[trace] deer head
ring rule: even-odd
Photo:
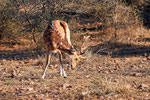
[[[75,51],[71,56],[70,54],[70,56],[72,60],[72,68],[75,68],[77,65],[80,60],[81,62],[81,60],[86,58],[84,55],[88,49],[88,48],[90,45],[88,42],[89,39],[90,41],[90,36],[84,36],[82,44],[80,48],[80,52]]]

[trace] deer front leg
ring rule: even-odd
[[[46,71],[48,67],[50,64],[51,53],[47,53],[46,65],[43,73],[42,78],[43,80],[45,77]]]
[[[72,59],[69,55],[69,66],[73,71],[72,63]]]
[[[60,67],[60,75],[65,77],[64,78],[68,77],[67,76],[63,67],[62,60],[62,55],[59,51],[58,55],[59,55]]]

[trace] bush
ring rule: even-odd
[[[121,33],[118,31],[122,30],[126,30],[130,28],[131,27],[138,27],[142,25],[142,20],[140,16],[141,12],[137,8],[137,6],[129,6],[122,0],[108,0],[106,1],[102,1],[98,2],[97,6],[93,9],[92,9],[94,13],[93,13],[95,16],[100,18],[101,22],[105,23],[105,27],[104,32],[105,30],[107,34],[109,34],[112,43],[113,42],[117,42],[117,40],[125,39],[125,40],[132,35],[134,35],[130,32],[124,31],[124,33]],[[112,30],[108,32],[109,27]]]
[[[1,0],[0,3],[0,39],[18,40],[18,38],[23,37],[21,38],[32,39],[37,45],[40,41],[41,43],[41,38],[40,38],[47,25],[51,20],[58,19],[64,20],[73,25],[70,25],[70,29],[75,30],[77,26],[76,23],[85,24],[96,22],[100,22],[104,23],[105,28],[104,29],[104,33],[108,33],[109,34],[106,29],[112,28],[113,31],[111,31],[112,35],[112,39],[120,38],[118,37],[123,34],[117,32],[118,30],[123,29],[125,30],[131,26],[139,26],[142,22],[140,18],[140,13],[138,9],[135,5],[129,5],[127,1],[129,0],[75,0],[24,0]],[[82,29],[78,30],[82,32]]]
[[[8,0],[1,0],[0,3],[0,38],[1,40],[4,39],[12,40],[17,41],[17,40],[19,36],[20,30],[20,26],[17,19],[16,14],[17,16],[17,10],[13,4],[13,2]]]

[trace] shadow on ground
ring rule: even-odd
[[[90,50],[92,50],[92,52],[97,54],[104,55],[108,55],[112,57],[121,57],[136,56],[142,56],[149,55],[150,51],[150,47],[149,46],[137,45],[131,44],[115,43],[111,43],[105,42],[107,43],[99,44],[95,46],[90,47]]]
[[[93,52],[91,53],[102,55],[108,56],[108,55],[112,57],[119,57],[136,56],[142,56],[149,55],[150,51],[150,47],[148,46],[139,45],[129,44],[118,43],[114,43],[104,42],[106,43],[102,43],[95,46],[91,46],[90,45],[89,50]],[[8,50],[4,50],[0,51],[0,60],[6,59],[7,60],[20,60],[31,59],[35,59],[39,57],[40,56],[44,56],[45,54],[45,52],[41,50],[36,50],[36,49],[34,50],[13,50],[15,51]],[[147,41],[149,41],[150,39],[148,39],[146,38]],[[145,42],[145,39],[144,40]]]
[[[42,56],[46,53],[44,51],[36,50],[30,51],[32,50],[12,50],[14,51],[8,50],[4,50],[0,51],[0,60],[4,59],[9,60],[19,60],[32,59],[30,58],[35,59],[39,56]]]

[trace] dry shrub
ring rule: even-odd
[[[116,0],[110,0],[112,1],[108,0],[110,1],[104,2],[102,3],[100,8],[97,8],[97,16],[101,16],[101,20],[105,23],[105,27],[107,27],[104,29],[105,33],[111,36],[110,41],[113,42],[122,41],[126,40],[127,43],[129,39],[128,38],[137,35],[135,34],[130,31],[127,31],[134,27],[135,28],[139,27],[139,26],[143,25],[142,22],[141,18],[140,17],[140,11],[139,13],[138,9],[134,8],[135,7],[128,6],[124,3],[122,1]],[[98,11],[99,10],[101,11]]]
[[[83,0],[81,4],[80,3],[80,8],[83,8],[75,12],[80,12],[80,14],[84,14],[86,16],[82,17],[80,15],[76,15],[77,18],[80,18],[78,19],[72,19],[68,22],[72,25],[71,28],[73,31],[74,32],[78,32],[83,30],[75,27],[79,27],[80,26],[75,23],[81,22],[87,24],[95,22],[100,22],[104,23],[103,30],[102,32],[99,32],[99,34],[106,33],[108,37],[110,40],[110,42],[115,43],[120,42],[129,43],[132,38],[137,37],[141,34],[139,34],[138,35],[136,31],[137,29],[135,28],[144,28],[143,26],[143,22],[141,16],[141,10],[140,12],[136,5],[127,5],[127,3],[125,1],[121,0],[109,0],[99,1],[95,0],[91,2],[87,0]],[[101,37],[101,35],[97,35],[100,37]],[[66,11],[68,11],[67,9]],[[74,37],[73,39],[75,39]],[[139,33],[139,30],[138,32]],[[142,34],[142,31],[141,32]],[[80,41],[80,38],[79,39]]]
[[[41,37],[48,24],[50,20],[59,19],[64,20],[71,25],[69,25],[72,33],[76,33],[76,32],[80,33],[83,32],[83,27],[78,26],[81,24],[85,24],[91,23],[100,22],[104,24],[103,33],[105,33],[109,35],[109,37],[110,41],[114,42],[119,40],[120,41],[128,42],[129,38],[129,37],[133,37],[137,34],[127,30],[134,30],[131,28],[141,27],[143,23],[142,22],[140,18],[140,13],[135,6],[130,6],[125,3],[124,0],[92,0],[64,0],[66,1],[60,0],[47,0],[45,1],[41,0],[37,0],[35,3],[35,0],[20,1],[16,0],[14,1],[10,0],[3,0],[1,1],[0,14],[0,38],[4,37],[10,39],[14,39],[18,40],[19,37],[31,40],[33,40],[36,44],[39,48],[42,41]],[[73,36],[71,37],[73,42],[76,41],[81,41],[81,37],[83,36],[75,36],[77,38],[72,38]],[[101,37],[101,35],[97,35],[93,38],[97,37]],[[2,20],[7,19],[6,22]],[[101,32],[98,33],[101,34]],[[6,3],[9,2],[11,3]]]
[[[3,0],[1,1],[0,2],[0,39],[7,40],[12,40],[16,42],[17,42],[18,38],[20,35],[20,31],[21,27],[17,19],[16,14],[17,16],[17,11],[13,5],[13,2],[12,2],[8,0]]]

